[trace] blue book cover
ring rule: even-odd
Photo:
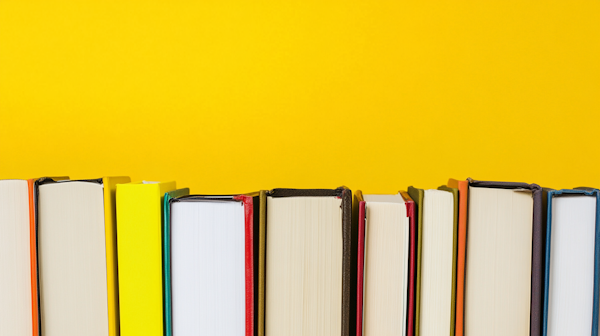
[[[164,208],[163,231],[163,273],[164,283],[163,293],[164,300],[163,305],[164,332],[165,336],[172,336],[172,311],[171,272],[170,253],[171,255],[170,232],[171,234],[170,226],[171,220],[170,216],[171,212],[171,199],[183,196],[189,195],[189,188],[180,189],[165,193],[163,204]]]

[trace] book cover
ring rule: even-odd
[[[122,336],[164,336],[163,311],[163,283],[162,238],[163,200],[165,193],[176,189],[176,183],[173,181],[156,183],[136,182],[117,185],[117,231],[119,299],[120,321],[120,331]]]
[[[424,196],[424,190],[409,186],[407,192],[414,202],[416,209],[416,220],[417,224],[416,233],[417,240],[416,241],[416,265],[414,274],[415,284],[414,325],[414,335],[419,336],[420,308],[421,273],[422,236],[423,212],[423,207],[422,207]]]
[[[456,270],[456,299],[455,336],[463,336],[464,324],[464,297],[465,275],[466,237],[467,239],[467,217],[468,195],[468,181],[462,180],[449,179],[447,187],[458,189],[459,196],[458,223],[458,236],[457,247]]]

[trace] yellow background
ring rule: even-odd
[[[1,0],[0,5],[0,178],[26,178],[45,175],[68,175],[74,178],[93,178],[105,175],[129,175],[135,180],[176,180],[179,187],[190,186],[195,193],[243,192],[276,187],[335,187],[343,184],[369,193],[397,191],[411,185],[428,188],[445,183],[448,177],[533,182],[553,188],[600,185],[600,1],[221,1],[43,1]]]

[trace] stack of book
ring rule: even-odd
[[[187,188],[177,189],[175,182],[131,182],[128,177],[107,177],[89,180],[71,180],[67,177],[46,177],[28,180],[0,180],[0,335],[63,336],[185,336],[189,335],[262,336],[355,336],[398,335],[414,336],[555,335],[598,335],[600,260],[600,190],[589,188],[551,190],[533,184],[452,179],[435,190],[411,187],[392,195],[373,195],[347,189],[279,189],[232,195],[193,195]]]

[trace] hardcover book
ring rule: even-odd
[[[443,186],[436,189],[425,190],[412,187],[408,187],[408,193],[415,202],[418,209],[417,242],[416,297],[415,335],[422,336],[454,335],[455,313],[456,259],[458,204],[458,190]]]
[[[0,268],[2,272],[0,276],[0,335],[38,335],[37,317],[37,270],[35,260],[35,236],[31,240],[32,230],[35,235],[35,229],[31,224],[34,218],[32,211],[33,191],[27,180],[18,180],[0,180]]]
[[[163,295],[163,261],[162,256],[163,200],[165,193],[176,190],[176,182],[132,182],[134,183],[118,184],[117,189],[117,226],[119,302],[120,312],[120,328],[121,336],[164,336]],[[185,189],[182,193],[190,193]]]
[[[355,274],[351,267],[351,214],[352,202],[351,191],[343,187],[336,189],[274,189],[269,192],[267,198],[266,243],[265,335],[315,336],[348,335],[350,331],[351,311],[351,274]]]
[[[237,195],[175,195],[168,192],[165,196],[164,254],[166,321],[166,335],[171,336],[208,334],[209,335],[255,335],[255,308],[257,304],[258,235],[260,212],[260,198],[259,193]]]
[[[451,188],[458,189],[459,197],[458,225],[457,248],[456,271],[456,299],[455,336],[463,336],[464,324],[464,298],[465,276],[466,245],[467,231],[468,185],[468,181],[462,180],[449,179],[447,186]]]
[[[591,335],[596,336],[598,332],[598,269],[600,253],[598,246],[600,239],[600,192],[595,189],[580,190],[552,190],[548,192],[545,276],[545,293],[543,323],[543,335]]]
[[[416,239],[415,208],[414,203],[406,192],[401,192],[395,195],[364,195],[358,190],[355,195],[355,202],[358,209],[358,245],[357,296],[357,336],[366,335],[413,335],[414,325],[414,278],[416,261],[415,252]]]
[[[106,177],[94,180],[62,180],[45,178],[35,181],[37,246],[39,274],[40,322],[41,334],[45,336],[60,335],[118,335],[118,293],[116,281],[115,244],[115,185],[129,181],[129,177]]]
[[[465,283],[464,322],[464,334],[470,336],[488,335],[541,336],[543,274],[543,231],[542,190],[538,185],[522,183],[483,181],[469,180],[469,194]]]

